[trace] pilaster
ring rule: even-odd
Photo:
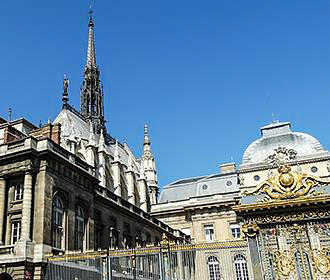
[[[32,202],[32,173],[31,171],[25,171],[24,184],[23,204],[22,211],[22,222],[21,220],[22,227],[22,231],[20,240],[29,241],[31,241],[30,237],[31,223]]]
[[[7,216],[6,229],[5,240],[5,244],[7,245],[11,244],[11,221],[10,216]],[[8,190],[7,203],[7,209],[10,209],[11,200],[13,199],[14,195],[14,186],[9,186]]]
[[[6,189],[6,180],[2,177],[0,177],[0,245],[3,245],[4,243],[4,232],[5,226],[4,228],[5,220],[5,205],[6,199],[5,201]]]

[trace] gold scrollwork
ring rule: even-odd
[[[253,217],[252,216],[249,220],[250,223],[265,224],[272,222],[289,222],[300,221],[304,219],[317,218],[322,217],[320,218],[330,217],[330,210],[322,210],[317,211],[313,211],[285,214],[261,215],[260,215]]]
[[[161,242],[161,246],[168,246],[169,245],[169,241],[168,236],[164,233],[163,233]]]
[[[275,262],[275,268],[277,272],[277,279],[294,279],[295,267],[294,255],[292,251],[284,250],[286,251],[278,251],[274,252]]]
[[[243,224],[242,227],[242,232],[248,237],[252,238],[256,236],[256,235],[259,231],[260,230],[257,224],[253,224],[249,223],[250,224]]]
[[[303,197],[307,195],[314,196],[321,194],[315,191],[315,187],[318,186],[329,184],[330,182],[326,181],[311,175],[291,171],[291,167],[286,164],[281,164],[277,170],[277,174],[271,176],[265,181],[258,186],[255,190],[251,191],[247,191],[243,192],[244,197],[245,196],[263,194],[265,195],[265,200],[278,200]]]
[[[315,250],[313,253],[313,259],[312,257],[314,269],[322,275],[328,275],[330,272],[330,257],[328,254],[330,253],[329,249],[323,249],[319,250]]]

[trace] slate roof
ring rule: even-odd
[[[196,197],[205,197],[215,195],[222,195],[235,192],[239,192],[238,177],[237,173],[232,173],[230,174],[216,174],[208,176],[204,176],[182,179],[174,182],[164,187],[160,195],[159,199],[159,203],[173,202],[178,201],[185,200]]]
[[[265,126],[261,128],[262,137],[251,143],[245,151],[243,155],[243,159],[240,168],[244,168],[244,166],[254,164],[263,164],[269,155],[274,154],[274,150],[279,147],[284,147],[288,149],[294,149],[297,153],[297,159],[302,159],[311,157],[315,157],[315,155],[327,155],[330,153],[326,150],[325,150],[318,140],[309,134],[291,131],[291,126],[289,122],[282,123],[275,123]]]

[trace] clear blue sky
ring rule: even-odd
[[[218,172],[218,164],[233,160],[240,165],[243,152],[249,143],[260,136],[259,127],[272,122],[272,112],[279,121],[291,121],[294,130],[310,133],[319,139],[326,148],[330,148],[328,107],[330,102],[330,2],[325,0],[256,1],[190,0],[95,0],[94,8],[97,61],[100,68],[106,96],[106,116],[109,133],[121,140],[126,140],[138,157],[142,153],[143,127],[145,121],[149,124],[151,137],[161,186],[179,178],[209,174]],[[24,117],[36,124],[55,118],[61,107],[62,80],[63,74],[67,73],[70,80],[70,102],[79,109],[79,91],[86,54],[89,0],[72,1],[62,0],[53,1],[35,0],[31,1],[2,1],[0,54],[1,58],[0,77],[0,116],[7,118],[8,107],[12,107],[14,118]]]

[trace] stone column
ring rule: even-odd
[[[255,280],[262,280],[264,279],[262,275],[261,261],[259,255],[259,250],[257,242],[256,237],[248,237],[248,245],[250,253],[251,260],[253,273],[254,277]]]
[[[7,219],[6,225],[6,229],[5,244],[7,245],[11,244],[11,216],[8,216]],[[9,186],[8,190],[7,203],[7,209],[10,209],[11,203],[14,197],[14,191],[15,193],[14,186]]]
[[[22,229],[21,236],[20,240],[29,241],[31,241],[30,237],[31,223],[32,202],[32,175],[31,171],[26,171],[24,179],[24,187],[23,200],[21,228]]]
[[[3,239],[4,234],[5,210],[5,205],[6,183],[5,179],[2,177],[0,177],[0,245],[2,245],[4,244]]]

